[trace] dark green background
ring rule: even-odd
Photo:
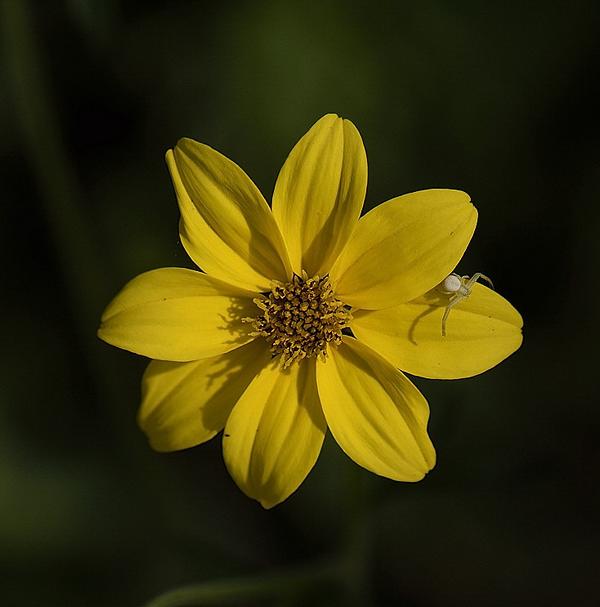
[[[260,605],[362,605],[424,607],[478,605],[598,605],[599,421],[598,403],[598,230],[600,226],[599,3],[592,1],[507,3],[439,0],[432,2],[141,2],[77,0],[55,2],[2,0],[0,62],[0,240],[2,244],[2,344],[0,413],[0,604],[28,607],[134,607],[180,584],[232,576],[261,575],[349,550],[355,570],[342,587],[324,588],[312,598],[260,601]],[[219,439],[185,453],[153,454],[134,421],[144,360],[100,343],[94,333],[103,307],[127,279],[150,268],[190,264],[177,238],[177,205],[163,158],[181,135],[206,142],[242,165],[269,198],[278,171],[292,145],[320,115],[334,111],[353,120],[365,139],[370,171],[367,208],[404,192],[431,187],[460,188],[470,193],[479,210],[479,227],[459,270],[485,272],[525,317],[525,342],[520,351],[499,367],[477,378],[452,382],[416,381],[432,405],[431,434],[438,451],[438,466],[421,484],[395,484],[358,469],[330,440],[313,472],[295,495],[270,512],[243,496],[228,476],[221,458]]]

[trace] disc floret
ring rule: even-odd
[[[251,335],[264,337],[269,344],[274,357],[280,355],[283,368],[290,366],[293,362],[312,357],[326,358],[328,344],[340,345],[342,338],[342,330],[348,327],[352,318],[349,307],[336,298],[328,276],[321,277],[317,275],[310,278],[303,270],[302,275],[295,274],[289,283],[274,282],[272,290],[253,300],[262,313],[255,318],[247,318],[243,320],[253,324],[254,330]]]

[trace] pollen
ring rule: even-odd
[[[294,362],[313,357],[326,358],[328,344],[339,345],[342,340],[342,330],[348,327],[352,318],[349,307],[336,298],[328,277],[315,276],[310,278],[304,271],[301,276],[295,274],[289,283],[274,282],[272,290],[253,300],[261,312],[256,318],[245,318],[244,322],[252,322],[254,330],[251,335],[264,337],[270,346],[273,357],[280,356],[283,367],[287,368]]]

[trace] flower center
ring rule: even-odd
[[[352,318],[349,308],[336,298],[327,276],[323,277],[316,276],[309,278],[303,270],[302,276],[294,275],[292,280],[286,284],[275,282],[271,291],[256,298],[254,302],[262,312],[257,318],[245,318],[244,321],[253,323],[254,330],[251,335],[265,337],[270,346],[273,356],[281,355],[281,360],[284,368],[307,357],[327,357],[327,343],[340,344],[342,339],[342,330],[349,325]]]

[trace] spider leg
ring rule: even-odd
[[[457,293],[450,298],[445,310],[444,314],[442,318],[442,336],[445,337],[446,335],[446,322],[450,312],[452,308],[458,304],[461,300],[465,298],[465,296]]]
[[[467,275],[461,277],[461,284],[459,289],[450,297],[442,318],[442,336],[446,337],[446,325],[449,314],[452,308],[456,306],[462,299],[464,299],[470,295],[473,285],[481,279],[488,283],[493,290],[494,286],[490,278],[479,272],[470,277]]]
[[[465,288],[470,291],[473,285],[480,279],[482,279],[490,285],[493,290],[494,287],[493,282],[487,276],[479,272],[474,274],[471,278],[468,279],[465,285]]]

